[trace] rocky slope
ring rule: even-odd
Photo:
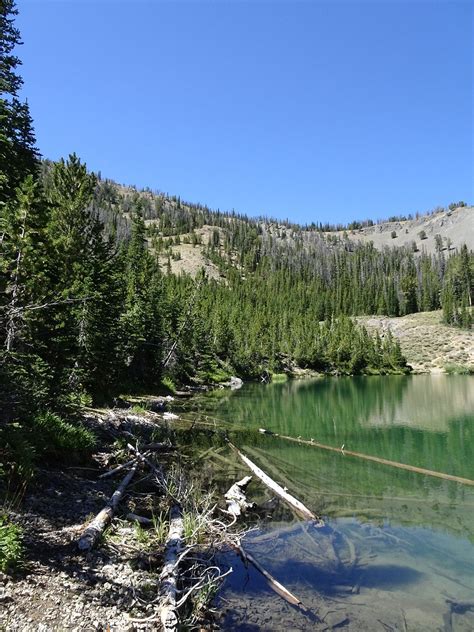
[[[390,329],[394,336],[399,340],[403,352],[415,372],[424,372],[439,373],[454,368],[458,370],[462,367],[474,370],[474,332],[444,325],[441,321],[442,311],[433,312],[422,312],[397,318],[392,318],[380,316],[360,317],[357,320],[365,325],[369,331],[378,330],[382,333]]]
[[[407,246],[413,249],[416,254],[424,251],[431,254],[437,252],[436,235],[440,237],[442,250],[447,252],[466,244],[469,249],[474,249],[474,207],[465,206],[450,210],[444,210],[431,215],[425,215],[415,219],[403,221],[387,222],[361,228],[357,230],[326,233],[328,235],[334,235],[344,240],[367,243],[372,241],[375,247],[379,249],[388,246]]]

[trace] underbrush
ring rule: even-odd
[[[198,378],[207,384],[216,384],[228,381],[232,375],[229,372],[221,368],[215,368],[211,370],[198,372]]]
[[[96,444],[96,439],[93,433],[80,425],[74,425],[64,420],[59,416],[53,413],[47,412],[37,416],[33,420],[33,429],[40,434],[41,438],[40,442],[43,454],[61,458],[79,457],[91,452]]]
[[[28,482],[34,474],[35,467],[39,460],[76,461],[88,456],[96,445],[96,439],[93,433],[79,424],[75,425],[50,412],[44,412],[32,418],[19,422],[12,422],[0,429],[1,460],[0,467],[0,481],[9,481],[7,487],[12,487],[21,482]]]
[[[176,394],[177,388],[174,382],[169,376],[165,376],[161,381],[162,386],[172,394]]]
[[[6,514],[0,514],[0,571],[5,573],[13,571],[20,565],[23,555],[22,531],[20,527],[9,520]]]

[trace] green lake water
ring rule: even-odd
[[[269,589],[262,577],[231,554],[224,559],[234,570],[220,592],[219,603],[225,613],[221,628],[237,630],[304,630],[315,629],[378,630],[474,630],[474,487],[399,469],[258,433],[260,426],[274,432],[321,443],[474,480],[474,376],[425,375],[380,377],[336,378],[265,385],[247,384],[240,390],[202,398],[201,414],[221,420],[233,442],[268,474],[324,519],[325,528],[298,522],[284,505],[278,504],[244,540],[244,545],[272,574],[303,601],[310,614],[288,605]],[[261,504],[271,500],[271,494],[255,481],[249,487],[248,496]],[[237,464],[226,473],[226,480],[247,472]],[[216,463],[230,457],[229,452],[222,446],[214,457]]]

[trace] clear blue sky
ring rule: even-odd
[[[473,3],[442,1],[315,2],[247,1],[186,2],[90,0],[17,0],[20,27],[25,44],[18,51],[24,62],[22,70],[40,150],[45,157],[56,159],[74,151],[93,169],[120,182],[155,188],[210,206],[301,221],[343,221],[425,210],[460,199],[473,203]]]

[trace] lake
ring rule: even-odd
[[[229,553],[223,561],[234,568],[218,596],[219,608],[225,613],[222,628],[237,630],[306,630],[310,629],[379,630],[474,630],[474,487],[392,467],[346,455],[345,449],[474,480],[474,376],[419,375],[409,376],[332,378],[265,385],[250,384],[235,392],[221,392],[201,399],[201,412],[225,427],[234,443],[261,468],[325,520],[323,529],[297,520],[283,503],[267,511],[269,516],[244,538],[244,547],[283,584],[300,598],[308,610],[306,614],[279,598],[253,568],[245,568],[238,556]],[[285,435],[316,441],[344,449],[334,453],[257,432],[260,427]],[[270,501],[272,495],[255,479],[248,489],[248,498],[261,504]],[[222,447],[207,458],[223,461],[230,454]],[[245,466],[237,467],[226,476],[246,474]]]

